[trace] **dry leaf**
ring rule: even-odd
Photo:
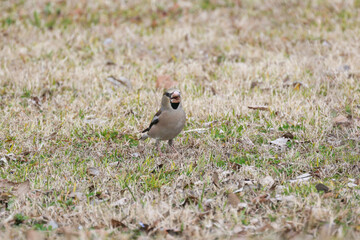
[[[103,43],[105,45],[110,45],[113,41],[113,39],[111,38],[106,38]]]
[[[325,185],[321,183],[317,183],[319,184],[315,184],[317,185],[315,186],[318,192],[321,192],[322,191],[326,193],[330,192],[329,188]]]
[[[310,173],[306,173],[304,174],[303,174],[299,176],[296,177],[296,179],[289,180],[290,183],[295,183],[295,182],[297,183],[310,180],[312,176]]]
[[[50,225],[52,229],[53,230],[58,228],[58,224],[53,220],[52,219],[45,225],[49,227]]]
[[[217,93],[216,89],[212,86],[211,87],[211,91],[213,95],[217,95]]]
[[[125,224],[120,221],[113,219],[111,219],[111,227],[116,228],[120,228],[125,231],[129,228],[125,225]]]
[[[266,193],[266,194],[261,195],[256,197],[252,200],[252,203],[264,203],[270,200],[270,195]]]
[[[292,86],[294,89],[295,90],[300,90],[300,87],[303,87],[308,88],[308,85],[302,82],[297,81],[293,82],[289,81],[285,81],[283,86],[286,87]]]
[[[153,170],[151,173],[154,173],[152,174],[156,173],[161,170],[164,166],[164,164],[160,163],[162,164],[157,165]]]
[[[180,205],[184,207],[185,206],[192,203],[194,204],[198,204],[198,200],[199,201],[197,197],[193,196],[189,195],[191,196],[187,196],[184,200]]]
[[[87,174],[91,176],[96,176],[100,174],[100,172],[98,168],[94,167],[89,167],[87,170]]]
[[[294,139],[294,137],[292,133],[288,132],[286,132],[283,136],[284,138],[293,139]]]
[[[228,195],[228,203],[233,207],[237,207],[240,202],[240,201],[237,195],[231,192]]]
[[[229,162],[229,165],[231,168],[232,169],[235,171],[237,171],[241,169],[242,167],[242,165],[234,162]]]
[[[111,207],[114,207],[126,205],[128,202],[127,198],[121,198],[121,199],[110,204]]]
[[[348,187],[353,188],[359,186],[357,184],[350,182],[347,184]]]
[[[275,181],[271,176],[266,176],[266,177],[260,180],[260,184],[268,189],[269,189],[274,185]]]
[[[159,89],[168,89],[177,85],[177,82],[173,81],[169,75],[161,75],[157,77],[156,84],[156,88]]]
[[[270,142],[270,144],[275,145],[282,148],[287,146],[287,142],[290,140],[287,138],[282,137],[275,140]]]
[[[8,163],[8,162],[5,157],[1,157],[3,158],[0,158],[0,165],[7,165]]]
[[[215,123],[219,122],[216,120],[208,122],[207,122],[202,125],[207,128],[212,127]]]
[[[20,198],[26,197],[24,196],[29,192],[30,192],[31,188],[30,190],[30,183],[27,179],[27,181],[23,182],[19,184],[18,184],[16,192],[15,191],[14,195],[19,197]]]
[[[112,83],[116,86],[121,87],[119,86],[124,86],[128,88],[128,89],[132,89],[132,85],[130,80],[124,77],[115,78],[114,76],[110,76],[106,78],[106,80]]]
[[[346,117],[342,115],[341,115],[337,116],[337,117],[333,119],[334,124],[339,126],[341,125],[345,126],[349,126],[351,124],[351,120],[350,120]]]
[[[212,176],[212,180],[215,186],[219,188],[219,177],[217,173],[218,172],[214,172]]]
[[[180,236],[182,232],[178,230],[171,229],[167,229],[165,230],[166,232],[167,233],[173,236]]]
[[[333,192],[328,192],[326,193],[321,197],[325,198],[329,198],[334,197],[334,196]]]
[[[252,81],[251,84],[250,89],[252,89],[256,87],[261,85],[263,82],[257,81]]]
[[[257,110],[268,111],[270,110],[269,107],[265,106],[248,106],[249,109]]]
[[[1,181],[0,179],[0,191],[5,192],[7,192],[17,197],[22,198],[31,190],[30,187],[30,183],[28,180],[24,182],[20,183],[17,183],[11,182],[7,180],[2,179]]]
[[[360,185],[360,178],[357,178],[354,183],[358,185]]]
[[[108,66],[114,66],[117,64],[115,62],[111,61],[107,61],[105,64]]]

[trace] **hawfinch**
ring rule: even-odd
[[[186,115],[182,107],[180,91],[175,88],[170,88],[164,92],[161,102],[161,106],[159,111],[155,115],[152,120],[148,128],[142,131],[142,133],[148,132],[140,139],[145,139],[148,137],[156,139],[156,147],[161,155],[161,150],[159,144],[161,140],[168,140],[169,145],[174,149],[173,144],[173,139],[183,130],[186,120]]]

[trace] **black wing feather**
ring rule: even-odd
[[[162,111],[161,112],[161,108],[155,115],[149,126],[149,127],[142,131],[142,133],[144,133],[150,131],[151,127],[159,122],[158,116],[160,115]]]

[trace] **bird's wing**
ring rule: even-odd
[[[142,133],[148,132],[151,128],[151,127],[159,122],[159,117],[162,112],[161,109],[155,114],[155,115],[152,120],[148,128],[142,131]]]

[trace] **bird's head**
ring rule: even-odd
[[[175,88],[170,88],[164,92],[162,100],[162,106],[174,109],[176,109],[180,106],[181,102],[181,97],[180,90],[179,90]]]

